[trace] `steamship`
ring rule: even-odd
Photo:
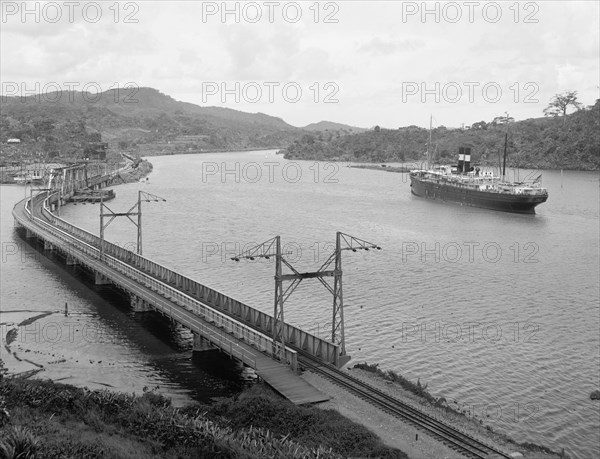
[[[471,166],[471,149],[467,147],[459,147],[458,166],[440,166],[410,171],[411,191],[414,195],[430,199],[457,203],[465,205],[501,211],[534,214],[536,206],[545,202],[548,198],[548,193],[546,189],[541,187],[541,175],[529,182],[510,182],[505,180],[506,160],[506,144],[505,142],[504,161],[502,177],[495,176],[489,171],[484,172]]]

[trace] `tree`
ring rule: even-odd
[[[472,130],[486,130],[487,128],[487,124],[485,121],[481,121],[479,122],[473,123],[471,127]]]
[[[380,132],[380,126],[376,125],[374,128],[375,133],[376,132]]]
[[[43,118],[41,119],[37,119],[33,120],[34,135],[36,139],[44,139],[51,134],[54,129],[54,121],[47,119]]]
[[[558,115],[566,116],[568,108],[571,106],[577,110],[580,110],[582,108],[582,104],[577,100],[577,91],[569,91],[562,94],[556,94],[550,102],[548,106],[544,110],[544,115],[547,116],[560,116]]]
[[[512,123],[516,120],[512,117],[508,116],[497,116],[492,120],[490,124],[494,126],[498,125],[502,125],[508,123]]]
[[[88,141],[91,142],[100,142],[102,141],[101,134],[100,132],[90,132],[88,136]]]

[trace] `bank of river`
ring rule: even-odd
[[[345,457],[359,457],[376,456],[401,459],[408,458],[402,451],[385,446],[378,437],[361,426],[346,419],[333,410],[323,411],[313,407],[299,407],[279,398],[266,387],[257,385],[234,399],[224,400],[211,406],[191,405],[181,409],[174,408],[168,399],[153,391],[138,395],[106,391],[95,391],[47,381],[32,381],[0,377],[0,454],[4,451],[11,457],[54,459],[90,457],[165,458],[200,457],[228,457],[259,458],[268,457],[341,459]],[[307,427],[298,430],[298,422]]]
[[[130,183],[139,181],[145,178],[152,172],[153,168],[152,163],[146,160],[142,160],[135,168],[131,167],[124,172],[119,174],[124,183]]]

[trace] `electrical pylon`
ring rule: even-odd
[[[275,256],[275,286],[273,324],[273,355],[279,355],[280,360],[284,360],[286,343],[284,313],[284,304],[303,279],[317,278],[333,296],[331,341],[340,347],[341,366],[349,359],[346,353],[345,342],[342,271],[342,259],[341,254],[344,249],[353,251],[374,249],[381,250],[380,246],[367,241],[341,232],[336,232],[336,249],[316,271],[302,273],[297,270],[284,257],[281,251],[281,241],[279,235],[230,259],[237,262],[241,259],[255,260],[257,258],[269,259]],[[291,273],[283,275],[283,265],[290,269]],[[325,278],[334,277],[333,287]],[[284,290],[283,281],[291,282]],[[333,263],[335,269],[329,269]]]
[[[104,230],[116,217],[123,216],[127,217],[137,228],[137,242],[136,247],[138,255],[142,255],[142,208],[141,203],[142,201],[149,202],[157,202],[161,201],[166,202],[166,199],[140,190],[138,192],[138,201],[126,212],[122,212],[118,213],[113,211],[104,203],[103,195],[101,192],[100,209],[100,229],[101,259],[104,252]],[[104,224],[104,217],[110,217],[109,221]],[[137,216],[136,220],[131,219],[132,216]],[[105,208],[110,213],[104,213]]]

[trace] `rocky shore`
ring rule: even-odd
[[[130,183],[137,182],[141,180],[151,173],[153,169],[153,164],[146,160],[142,160],[136,165],[130,165],[125,171],[120,173],[119,175],[123,183]]]

